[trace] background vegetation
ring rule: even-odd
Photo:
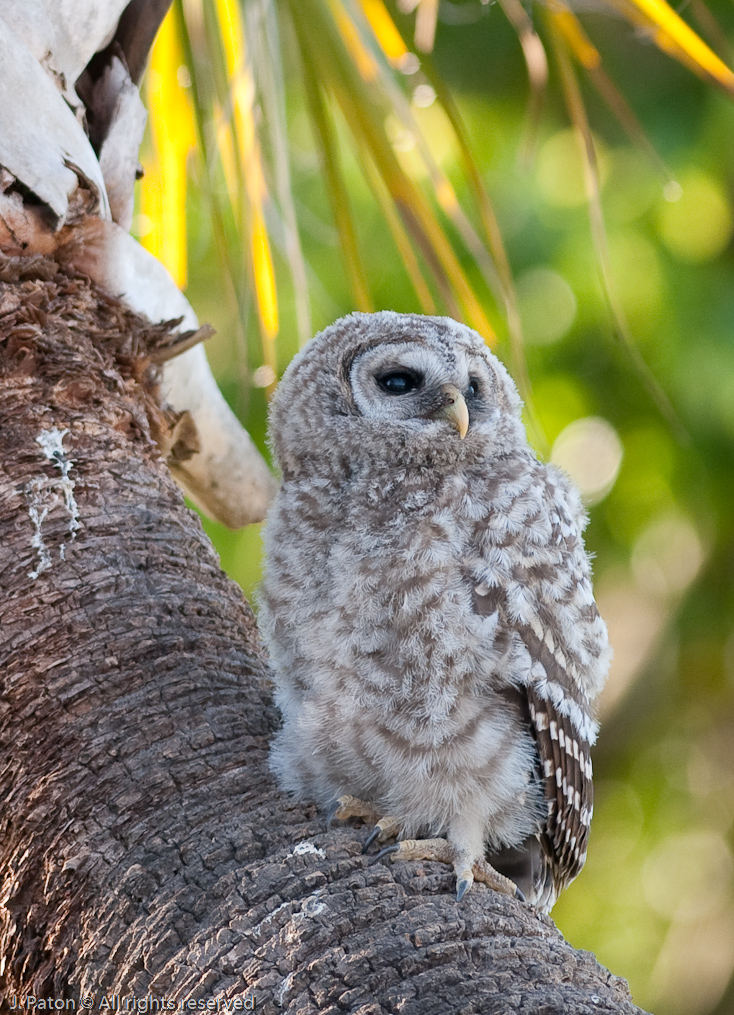
[[[135,233],[168,264],[202,319],[218,329],[207,350],[223,391],[263,449],[267,393],[305,337],[358,306],[412,311],[426,308],[394,241],[388,193],[403,177],[427,194],[471,293],[455,297],[458,310],[475,323],[485,315],[498,335],[497,353],[521,371],[505,322],[514,304],[502,276],[501,252],[471,245],[482,217],[456,134],[435,94],[432,65],[457,103],[481,179],[493,201],[515,280],[539,450],[565,465],[576,477],[591,504],[587,543],[595,555],[597,596],[617,653],[601,708],[602,732],[595,758],[597,803],[587,868],[558,904],[553,916],[573,945],[591,950],[614,972],[628,978],[637,1004],[664,1015],[734,1011],[734,612],[734,333],[734,107],[729,97],[660,52],[646,34],[611,12],[581,15],[607,70],[634,109],[667,174],[639,142],[633,143],[583,74],[579,79],[596,147],[606,239],[592,239],[583,157],[570,122],[554,40],[549,42],[550,81],[540,121],[529,115],[527,74],[519,39],[499,5],[441,0],[433,57],[371,52],[379,71],[372,77],[352,44],[352,86],[337,78],[343,53],[325,29],[304,42],[303,35],[345,12],[367,39],[359,14],[375,4],[311,2],[311,28],[292,20],[295,2],[189,2],[175,6],[158,39],[147,81],[152,119]],[[250,596],[259,579],[259,527],[233,533],[205,520],[226,569]],[[710,38],[725,60],[734,28],[734,8],[715,0]],[[374,100],[373,118],[355,142],[343,89],[357,102]],[[439,312],[446,312],[447,294],[419,254],[416,261]],[[415,16],[387,5],[412,54]],[[417,127],[406,126],[406,109],[390,110],[385,87],[404,97]],[[351,209],[350,223],[338,222],[339,178]],[[377,123],[399,170],[379,156]],[[611,298],[602,285],[605,241],[612,276]],[[314,130],[313,114],[320,95],[327,133]],[[707,14],[697,0],[689,12],[706,32]],[[433,169],[421,158],[420,130],[430,149]],[[455,195],[471,229],[452,212]],[[531,15],[542,27],[548,11],[539,7]],[[343,246],[353,228],[354,252]]]

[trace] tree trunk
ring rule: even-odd
[[[238,590],[223,574],[195,515],[185,507],[150,434],[161,425],[150,353],[165,335],[73,272],[39,258],[0,261],[0,580],[2,591],[0,650],[0,983],[5,1009],[27,1005],[27,998],[86,1001],[90,1009],[156,1009],[149,998],[182,1010],[181,1002],[231,1003],[265,1012],[546,1012],[635,1012],[625,982],[604,971],[590,954],[572,950],[547,918],[478,884],[459,906],[452,896],[452,873],[435,864],[370,863],[360,852],[364,828],[325,829],[324,816],[279,792],[267,767],[268,739],[278,721],[251,612]]]

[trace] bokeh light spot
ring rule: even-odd
[[[273,384],[277,380],[275,370],[269,365],[265,364],[255,369],[252,375],[252,383],[254,387],[266,388]]]
[[[549,344],[555,342],[566,334],[572,325],[576,314],[576,298],[568,282],[558,272],[546,267],[536,267],[526,271],[517,278],[517,296],[524,334],[528,342],[536,344]]]
[[[409,76],[416,73],[420,68],[420,61],[416,54],[407,51],[398,61],[398,68],[404,75]]]
[[[678,514],[668,514],[653,522],[640,536],[633,549],[631,563],[635,580],[640,588],[659,595],[675,594],[684,591],[696,577],[704,560],[704,551],[695,527],[687,518]]]
[[[426,108],[433,104],[436,99],[436,93],[434,88],[430,85],[425,83],[417,86],[414,90],[412,100],[415,105],[420,108]]]
[[[661,239],[673,255],[683,262],[700,263],[713,259],[725,249],[732,236],[733,222],[731,205],[722,184],[712,176],[699,171],[687,173],[681,180],[682,190],[679,200],[673,201],[667,200],[660,205],[658,216],[658,228]]]
[[[385,119],[385,131],[396,152],[401,153],[413,151],[416,146],[416,139],[414,133],[403,125],[395,116],[391,114]]]
[[[544,198],[549,204],[565,208],[577,207],[585,203],[587,199],[581,151],[574,129],[568,128],[558,132],[547,140],[540,150],[537,163],[537,178],[539,188]],[[603,183],[606,176],[607,162],[605,150],[596,140],[600,179]]]
[[[599,417],[592,416],[576,420],[565,428],[555,441],[551,454],[551,461],[566,471],[578,486],[587,504],[597,503],[610,491],[619,472],[623,455],[622,443],[616,431],[609,422]]]

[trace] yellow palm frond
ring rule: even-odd
[[[177,29],[175,12],[171,12],[164,20],[153,48],[147,80],[147,97],[151,114],[152,158],[146,167],[141,189],[141,210],[149,226],[140,241],[168,268],[179,287],[185,286],[187,277],[186,212],[186,187],[187,159],[196,139],[191,102],[180,82],[179,71],[184,64],[184,56]]]
[[[145,239],[184,284],[186,275],[185,158],[196,143],[205,165],[200,178],[211,200],[213,232],[243,331],[252,312],[257,320],[263,366],[276,370],[282,285],[288,284],[295,301],[300,341],[310,332],[309,283],[290,182],[285,89],[279,34],[287,21],[290,44],[288,74],[302,73],[304,96],[341,254],[341,265],[356,308],[371,309],[377,305],[355,204],[352,174],[359,165],[364,183],[382,211],[384,225],[423,311],[449,312],[475,326],[491,343],[496,340],[491,318],[506,321],[515,372],[526,400],[530,398],[515,287],[498,221],[457,105],[429,59],[440,15],[437,0],[398,0],[397,9],[415,16],[413,39],[402,32],[406,21],[392,14],[389,0],[310,0],[307,9],[301,0],[177,0],[156,44],[149,79],[155,158],[143,187],[141,211],[156,224]],[[564,61],[573,59],[589,77],[630,136],[648,151],[666,182],[672,178],[652,148],[630,107],[603,68],[601,54],[576,15],[560,0],[548,0],[541,24],[556,50],[565,102],[585,148],[592,230],[618,330],[624,331],[603,252],[603,224],[593,183],[593,154],[579,122],[580,94]],[[606,0],[626,20],[649,34],[657,45],[727,92],[734,92],[734,76],[723,61],[664,0]],[[519,0],[500,1],[521,42],[531,88],[529,123],[534,137],[548,81],[548,67],[541,35]],[[437,149],[439,134],[462,168],[459,186]],[[435,112],[426,113],[411,101],[417,82],[435,98]],[[171,84],[185,59],[191,72],[191,89]],[[178,125],[167,136],[165,123]]]

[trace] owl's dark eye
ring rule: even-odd
[[[472,397],[476,396],[479,392],[480,388],[480,383],[478,378],[472,375],[469,379],[469,384],[466,393],[467,396]]]
[[[395,370],[382,374],[376,378],[378,386],[385,392],[392,395],[401,395],[406,394],[418,388],[422,380],[421,376],[406,370]]]

